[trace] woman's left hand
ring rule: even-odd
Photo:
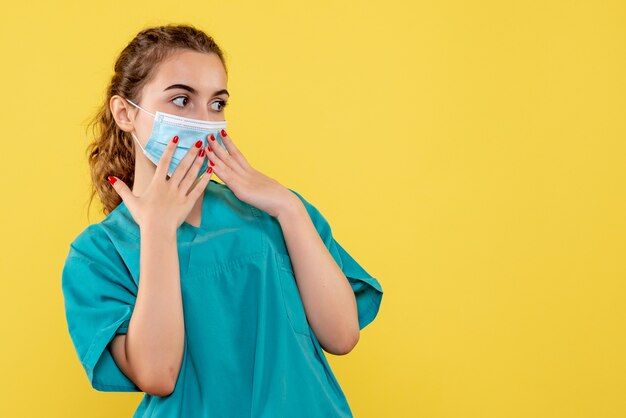
[[[272,216],[277,217],[294,203],[294,197],[298,199],[290,190],[271,178],[253,168],[236,146],[225,130],[221,130],[220,134],[226,149],[226,151],[211,134],[208,138],[209,146],[205,149],[209,163],[215,173],[240,200],[266,212]]]

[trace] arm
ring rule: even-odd
[[[358,342],[360,335],[356,299],[350,284],[321,239],[303,203],[294,194],[290,204],[286,205],[277,218],[281,226],[288,252],[291,259],[298,287],[308,320],[322,347],[331,354],[341,355],[349,353]]]
[[[184,345],[184,324],[176,234],[176,230],[166,229],[156,225],[141,229],[140,263],[140,273],[139,288],[135,305],[126,335],[117,335],[111,343],[111,353],[121,370],[144,392],[158,396],[166,396],[173,391],[181,367]]]

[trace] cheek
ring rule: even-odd
[[[154,122],[153,120],[147,120],[143,119],[141,120],[136,120],[134,126],[135,130],[135,134],[144,147],[148,141],[152,133]]]

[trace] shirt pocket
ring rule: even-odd
[[[307,320],[306,315],[293,270],[290,257],[287,255],[276,252],[276,258],[278,266],[278,273],[280,277],[280,284],[282,291],[283,299],[288,319],[294,332],[309,336],[310,334],[310,327]]]

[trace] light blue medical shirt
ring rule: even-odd
[[[185,328],[184,353],[174,392],[164,397],[145,394],[132,417],[296,417],[301,418],[352,417],[351,409],[316,337],[307,320],[280,225],[276,218],[238,199],[226,185],[211,179],[204,193],[200,227],[185,222],[176,230]],[[69,333],[81,363],[93,388],[100,391],[142,391],[118,368],[107,346],[116,334],[126,333],[138,293],[140,256],[140,231],[123,201],[100,222],[89,226],[71,243],[62,274],[62,288]],[[364,270],[333,237],[329,224],[318,210],[298,193],[289,189],[301,199],[322,240],[349,281],[357,301],[359,326],[361,330],[377,316],[383,292],[380,283]]]

